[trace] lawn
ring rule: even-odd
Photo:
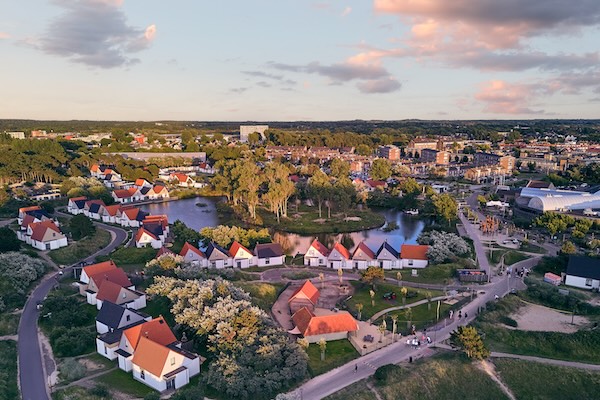
[[[600,372],[593,372],[580,369],[556,366],[519,360],[503,359],[495,359],[496,369],[504,383],[508,385],[517,399],[548,399],[573,400],[598,398],[600,385]],[[532,379],[532,377],[543,377],[543,379]]]
[[[106,385],[110,388],[139,398],[142,398],[148,394],[154,392],[154,390],[148,386],[135,380],[131,374],[119,369],[107,373],[96,378],[95,381]]]
[[[158,250],[151,248],[121,247],[108,256],[98,257],[97,262],[104,261],[111,259],[120,267],[129,265],[144,266],[149,261],[155,258]]]
[[[106,398],[93,395],[90,390],[82,387],[77,386],[73,386],[66,389],[59,390],[51,394],[52,400],[106,400]]]
[[[253,283],[239,282],[235,284],[240,287],[250,294],[252,298],[252,303],[264,310],[264,311],[269,312],[272,306],[276,300],[280,291],[284,286],[283,284],[261,283]]]
[[[3,357],[0,357],[0,375],[3,379],[0,379],[0,400],[12,400],[20,398],[17,383],[17,355],[16,342],[12,341],[0,341],[0,353]]]
[[[439,284],[446,285],[451,283],[456,276],[456,270],[462,268],[458,263],[447,263],[445,264],[431,265],[423,269],[417,269],[418,275],[413,277],[410,270],[405,270],[401,271],[403,281],[432,284]],[[386,271],[385,273],[388,277],[396,279],[398,271]]]
[[[359,354],[347,339],[331,341],[328,341],[325,354],[325,360],[321,361],[321,353],[319,345],[316,343],[311,343],[307,351],[309,358],[309,372],[312,377],[322,374],[346,363],[360,356]]]
[[[361,319],[366,320],[379,311],[392,307],[404,305],[400,290],[401,288],[395,285],[380,283],[376,285],[374,301],[374,306],[372,306],[370,291],[371,287],[361,282],[352,281],[352,285],[355,287],[355,292],[347,304],[350,311],[356,316],[356,304],[360,303],[363,304]],[[421,300],[426,299],[426,290],[408,288],[406,304],[410,304]],[[397,296],[396,300],[387,300],[383,299],[383,295],[389,292],[395,292]],[[430,290],[432,297],[440,296],[442,292]]]
[[[432,325],[436,323],[437,311],[437,302],[431,302],[431,309],[428,308],[428,304],[424,304],[411,308],[412,315],[410,321],[410,325],[415,325],[418,330]],[[409,326],[404,308],[403,310],[392,311],[387,315],[386,322],[388,331],[392,332],[392,324],[391,315],[398,315],[397,324],[397,332],[407,335]],[[440,320],[447,316],[451,306],[446,304],[440,303]],[[373,322],[376,324],[381,324],[381,318]]]
[[[510,250],[506,251],[504,250],[496,249],[493,251],[488,252],[488,259],[491,263],[495,264],[499,264],[503,254],[504,256],[504,265],[512,265],[520,261],[530,258],[531,257],[520,252],[514,250]]]
[[[545,254],[546,250],[542,247],[538,245],[534,244],[530,242],[525,242],[527,243],[522,243],[519,249],[520,250],[524,252],[532,253]]]
[[[318,276],[318,274],[314,272],[306,270],[297,270],[299,271],[295,271],[283,272],[282,277],[287,279],[294,280],[305,280],[314,278]]]
[[[421,360],[409,365],[385,367],[387,373],[375,373],[379,378],[368,378],[372,383],[381,400],[409,400],[440,399],[449,400],[480,399],[493,400],[506,398],[496,384],[484,373],[465,357],[455,353],[442,353],[433,357]],[[366,381],[362,381],[349,387],[338,393],[326,398],[327,400],[360,399],[369,400],[375,398],[366,385]]]
[[[0,315],[0,336],[11,335],[16,335],[19,322],[20,316],[19,314],[8,314],[4,313]]]
[[[50,258],[57,264],[62,265],[71,265],[95,253],[105,247],[110,243],[111,237],[110,233],[103,229],[97,228],[95,233],[91,236],[72,243],[66,247],[50,251],[49,254]]]

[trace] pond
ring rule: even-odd
[[[408,215],[402,212],[391,210],[383,210],[379,212],[386,217],[387,224],[394,222],[398,228],[387,232],[379,228],[350,233],[340,234],[301,235],[274,230],[273,239],[282,245],[287,254],[292,255],[305,252],[316,236],[322,243],[331,248],[335,242],[339,241],[352,251],[362,240],[375,252],[386,239],[394,248],[399,250],[402,243],[415,244],[418,237],[428,223],[417,216]],[[142,206],[141,208],[154,214],[166,214],[172,224],[178,219],[184,222],[188,227],[198,230],[208,226],[215,226],[219,224],[215,205],[220,199],[199,197],[195,198],[147,205]],[[201,208],[197,204],[205,204]]]

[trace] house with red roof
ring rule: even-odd
[[[118,268],[115,263],[111,260],[103,262],[94,264],[82,268],[78,284],[80,288],[80,292],[83,296],[90,280],[90,277],[98,273],[112,270]]]
[[[164,244],[164,240],[163,240],[156,234],[148,229],[144,225],[137,230],[135,237],[135,244],[137,248],[150,247],[157,249],[161,248]]]
[[[128,189],[116,189],[112,192],[112,196],[115,202],[123,204],[131,203],[144,200],[145,197],[140,191],[137,187],[132,187]]]
[[[135,181],[133,186],[134,186],[141,189],[141,188],[146,187],[150,187],[154,186],[150,182],[143,178],[137,178]]]
[[[128,308],[138,310],[146,307],[147,302],[145,293],[123,286],[108,279],[103,280],[95,296],[97,310],[100,310],[105,301],[113,303]]]
[[[352,263],[354,268],[359,270],[366,269],[370,266],[376,265],[376,257],[374,253],[363,241],[357,247],[354,251],[352,255]]]
[[[130,207],[128,208],[122,208],[118,211],[117,216],[120,225],[126,227],[139,227],[142,225],[142,221],[150,214],[136,207]]]
[[[50,219],[28,223],[27,227],[25,231],[19,231],[17,237],[25,242],[38,250],[52,250],[67,246],[68,242],[66,236],[61,231],[56,222]],[[31,218],[35,221],[35,217],[28,215],[23,219],[26,221]]]
[[[370,180],[366,180],[366,187],[369,192],[370,192],[374,191],[378,189],[383,191],[387,186],[387,184],[385,181],[377,180],[372,180],[368,179]]]
[[[319,240],[315,238],[309,247],[304,256],[304,265],[314,266],[328,266],[328,257],[330,252],[328,248],[322,244]]]
[[[170,197],[168,189],[163,185],[161,184],[157,184],[152,186],[146,194],[147,199],[152,200],[162,199],[166,199]]]
[[[189,175],[182,173],[172,173],[169,177],[170,180],[175,182],[181,187],[194,187],[195,185],[195,181]]]
[[[328,256],[328,266],[331,268],[337,269],[341,268],[346,269],[346,268],[351,269],[352,267],[352,258],[349,251],[340,243],[336,242]]]
[[[120,223],[119,219],[118,221],[119,212],[122,206],[118,204],[107,206],[105,205],[101,207],[99,212],[101,219],[104,223]]]
[[[256,260],[254,254],[249,250],[245,247],[236,241],[230,246],[229,253],[233,260],[233,266],[239,268],[247,268],[251,266],[256,265]]]
[[[206,267],[208,262],[206,255],[200,250],[189,243],[186,242],[183,247],[179,254],[179,255],[183,257],[186,262],[199,266]]]
[[[355,334],[359,329],[358,323],[348,311],[333,311],[326,309],[316,308],[313,312],[306,307],[303,307],[292,315],[292,320],[295,326],[289,333],[304,337],[310,343],[315,343],[323,339],[327,341],[346,339],[351,334]]]
[[[182,349],[182,345],[175,337],[164,318],[159,318],[137,325],[123,331],[119,344],[119,348],[116,352],[119,362],[119,367],[127,372],[131,371],[135,379],[161,392],[178,389],[188,384],[191,377],[200,373],[200,356]]]
[[[312,312],[315,308],[317,303],[320,296],[320,292],[318,290],[310,280],[308,280],[296,290],[293,293],[288,300],[288,304],[292,315],[302,308],[306,307]]]
[[[400,254],[402,268],[425,268],[428,264],[428,260],[427,253],[429,249],[428,245],[422,245],[402,244]]]

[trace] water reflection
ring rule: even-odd
[[[273,240],[281,244],[285,252],[292,255],[305,252],[314,238],[317,237],[322,243],[331,248],[336,241],[340,241],[344,246],[352,250],[363,240],[375,252],[383,241],[387,240],[394,248],[399,249],[402,243],[415,244],[418,237],[425,227],[425,222],[417,216],[412,216],[396,211],[387,210],[380,213],[386,217],[387,223],[395,222],[398,228],[390,232],[386,232],[378,228],[358,232],[339,234],[300,235],[283,232],[273,232]],[[198,230],[208,226],[215,226],[219,224],[215,204],[220,200],[217,198],[195,198],[142,206],[143,209],[154,214],[167,214],[171,223],[178,219],[184,222],[191,228]],[[197,207],[197,203],[207,204],[203,207]]]

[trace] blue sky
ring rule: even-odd
[[[0,51],[2,55],[0,118],[139,120],[330,120],[351,119],[600,118],[600,2],[593,0],[550,2],[546,0],[423,0],[319,1],[265,0],[244,1],[156,0],[30,0],[20,3],[3,0],[0,7]]]

